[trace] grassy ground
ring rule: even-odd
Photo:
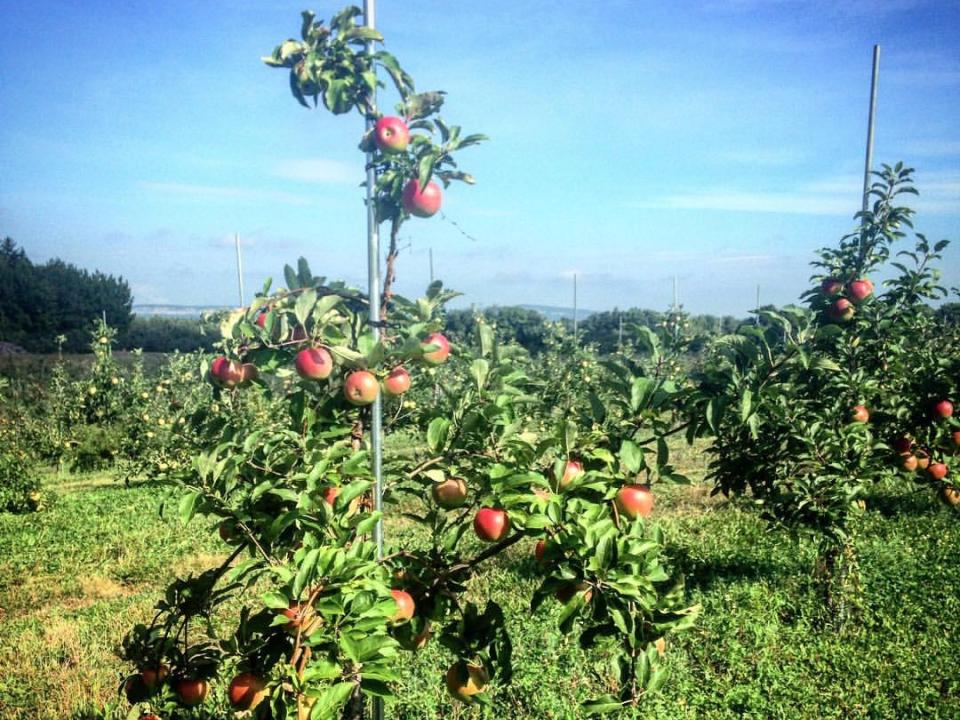
[[[672,675],[663,693],[645,703],[636,718],[960,718],[960,568],[955,559],[960,540],[959,519],[925,495],[893,490],[871,497],[858,543],[864,588],[862,618],[842,633],[818,629],[818,603],[808,575],[813,563],[812,549],[766,531],[750,511],[711,497],[702,485],[659,489],[657,511],[671,542],[672,564],[687,575],[691,600],[703,604],[703,618],[694,630],[669,642],[667,656]],[[149,486],[125,487],[106,475],[50,479],[58,496],[52,507],[37,515],[0,517],[0,719],[94,718],[105,702],[116,703],[116,690],[123,668],[116,656],[121,636],[135,621],[146,619],[160,589],[174,574],[205,569],[223,557],[223,547],[207,522],[195,522],[185,528],[159,514],[162,490]],[[441,675],[450,660],[434,643],[411,657],[398,700],[387,709],[390,718],[575,718],[578,704],[598,690],[591,671],[602,658],[586,654],[553,632],[556,608],[545,607],[531,616],[526,605],[535,583],[529,544],[522,544],[484,569],[472,585],[474,600],[494,595],[511,611],[516,671],[513,686],[495,689],[493,709],[452,707],[443,693]],[[696,476],[696,455],[685,461]]]

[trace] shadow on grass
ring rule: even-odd
[[[875,512],[887,518],[902,516],[927,516],[941,508],[941,504],[932,491],[925,487],[921,487],[907,492],[894,493],[888,492],[879,492],[868,495],[864,498],[868,512]]]
[[[676,572],[685,575],[688,589],[708,590],[718,582],[723,583],[749,582],[762,579],[773,580],[796,576],[805,572],[798,564],[776,561],[771,558],[743,553],[738,553],[723,557],[695,557],[688,548],[676,547],[667,550],[672,566]]]

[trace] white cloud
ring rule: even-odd
[[[273,167],[273,175],[285,179],[309,183],[334,184],[348,184],[359,185],[364,179],[364,170],[361,164],[352,164],[335,160],[320,158],[311,159],[291,159],[282,161]]]

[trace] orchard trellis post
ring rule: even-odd
[[[366,191],[369,318],[374,340],[379,340],[381,319],[380,306],[379,234],[375,201],[376,171],[374,164],[374,153],[372,147],[366,154]],[[382,397],[378,393],[370,410],[372,463],[375,482],[373,498],[375,512],[383,511],[382,439]],[[375,0],[364,0],[363,8],[364,26],[375,30]],[[375,122],[377,96],[375,86],[370,92],[370,110],[366,118],[366,132],[372,132]],[[374,533],[378,561],[383,559],[383,522],[382,517],[375,524]],[[373,712],[374,720],[381,720],[384,714],[383,699],[374,697]],[[366,53],[371,56],[374,51],[374,40],[367,40]],[[371,71],[376,73],[375,65],[371,65]]]
[[[880,45],[874,45],[873,52],[871,83],[868,117],[868,121],[862,201],[862,211],[867,212],[869,205],[869,197],[871,169],[873,161],[874,137],[880,53]]]

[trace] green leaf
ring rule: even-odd
[[[627,472],[633,474],[640,472],[644,465],[644,459],[642,450],[633,442],[629,440],[625,440],[622,445],[619,453],[619,457],[622,464]]]
[[[354,684],[350,682],[342,682],[334,685],[318,697],[310,713],[310,720],[331,720],[339,715],[340,711],[349,699],[353,692]]]
[[[489,364],[486,359],[475,359],[471,366],[470,372],[476,383],[478,391],[482,391],[486,384],[489,373]]]
[[[451,423],[451,422],[445,418],[438,417],[431,421],[427,433],[427,442],[431,452],[438,453],[446,443]]]
[[[294,310],[297,319],[300,325],[305,327],[315,304],[317,299],[317,295],[315,290],[312,288],[301,293],[297,300]]]
[[[196,512],[196,507],[201,494],[196,491],[192,491],[183,496],[180,501],[178,509],[178,514],[181,521],[184,525],[188,524]]]

